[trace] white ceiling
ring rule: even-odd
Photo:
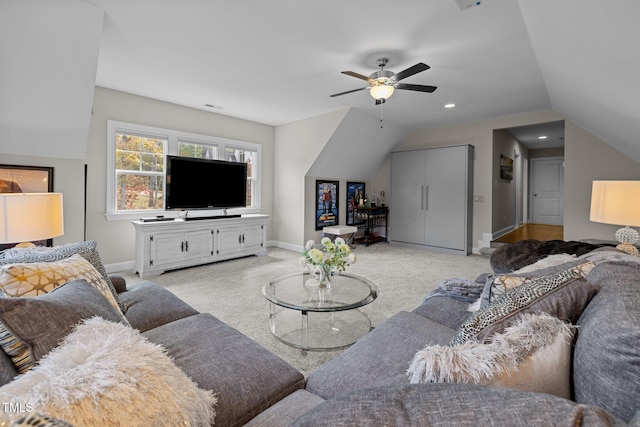
[[[377,117],[381,112],[366,90],[332,99],[330,94],[366,86],[366,82],[339,73],[347,69],[366,75],[377,70],[376,59],[384,56],[390,59],[387,69],[398,72],[419,62],[430,65],[431,69],[408,78],[403,82],[439,86],[434,94],[397,91],[382,108],[384,121],[411,127],[451,124],[499,115],[551,108],[549,97],[517,2],[512,0],[485,0],[482,5],[462,12],[454,0],[407,0],[391,3],[379,0],[327,0],[320,2],[273,0],[212,1],[208,0],[91,0],[106,11],[96,84],[102,86],[203,109],[206,103],[225,108],[209,110],[272,125],[278,125],[352,106]],[[452,110],[444,110],[443,105],[452,102],[458,106]]]
[[[86,134],[91,101],[84,86],[96,85],[271,125],[282,124],[349,107],[407,129],[449,125],[523,112],[552,109],[640,163],[640,83],[640,57],[638,53],[640,2],[617,0],[487,0],[462,12],[454,0],[402,0],[394,2],[378,0],[327,0],[320,2],[285,0],[55,0],[0,0],[0,62],[13,68],[0,67],[0,132],[0,152],[19,138],[2,136],[17,134],[22,127],[37,128],[42,121],[32,111],[43,111],[41,119],[50,120],[48,112],[83,110],[72,117],[56,119],[55,127],[76,128]],[[376,70],[375,60],[383,55],[390,59],[388,69],[397,72],[422,61],[432,68],[408,78],[403,82],[439,86],[433,94],[398,90],[381,109],[364,90],[332,99],[328,95],[361,87],[364,82],[339,72],[348,70],[367,75]],[[67,76],[67,82],[77,85],[71,89],[51,77],[54,69]],[[13,120],[18,105],[24,120]],[[446,103],[456,103],[456,109],[444,109]],[[104,12],[99,17],[88,6]],[[51,135],[50,129],[40,129],[42,134]],[[31,73],[19,71],[26,66]]]

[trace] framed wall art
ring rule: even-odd
[[[0,193],[22,193],[45,192],[53,192],[53,167],[22,166],[14,165],[0,165]]]
[[[0,193],[38,193],[53,192],[53,177],[54,167],[25,166],[19,165],[4,165],[0,164]],[[53,240],[49,239],[47,240],[32,242],[38,246],[52,246]],[[0,244],[0,251],[15,246],[11,244]]]
[[[356,223],[355,212],[354,208],[358,206],[361,199],[364,200],[365,196],[365,183],[361,182],[347,182],[346,199],[346,210],[347,208],[346,223],[348,225],[355,225]]]
[[[333,226],[338,224],[339,213],[338,206],[339,181],[316,180],[316,220],[315,229],[320,230],[326,226]]]
[[[503,155],[500,155],[500,178],[506,180],[511,181],[513,178],[513,159]]]

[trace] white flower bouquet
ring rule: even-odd
[[[328,237],[324,237],[321,241],[322,249],[318,248],[313,240],[309,240],[305,246],[305,250],[299,261],[300,265],[310,268],[309,266],[315,266],[314,270],[319,273],[321,277],[320,282],[322,283],[326,280],[330,281],[330,276],[332,271],[345,271],[346,267],[356,262],[356,256],[351,251],[350,247],[343,238],[337,237],[333,243]]]

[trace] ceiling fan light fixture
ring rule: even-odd
[[[377,100],[390,98],[394,91],[394,86],[385,84],[381,85],[376,85],[371,87],[370,92],[372,97]]]

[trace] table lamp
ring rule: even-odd
[[[63,212],[63,197],[61,193],[0,193],[0,244],[23,242],[18,246],[35,246],[28,242],[48,239],[64,235]]]
[[[640,226],[640,181],[593,181],[590,214],[590,221],[625,226],[616,231],[615,236],[620,244],[616,248],[632,255],[638,256],[638,250],[634,244],[640,240],[640,234],[630,226]]]

